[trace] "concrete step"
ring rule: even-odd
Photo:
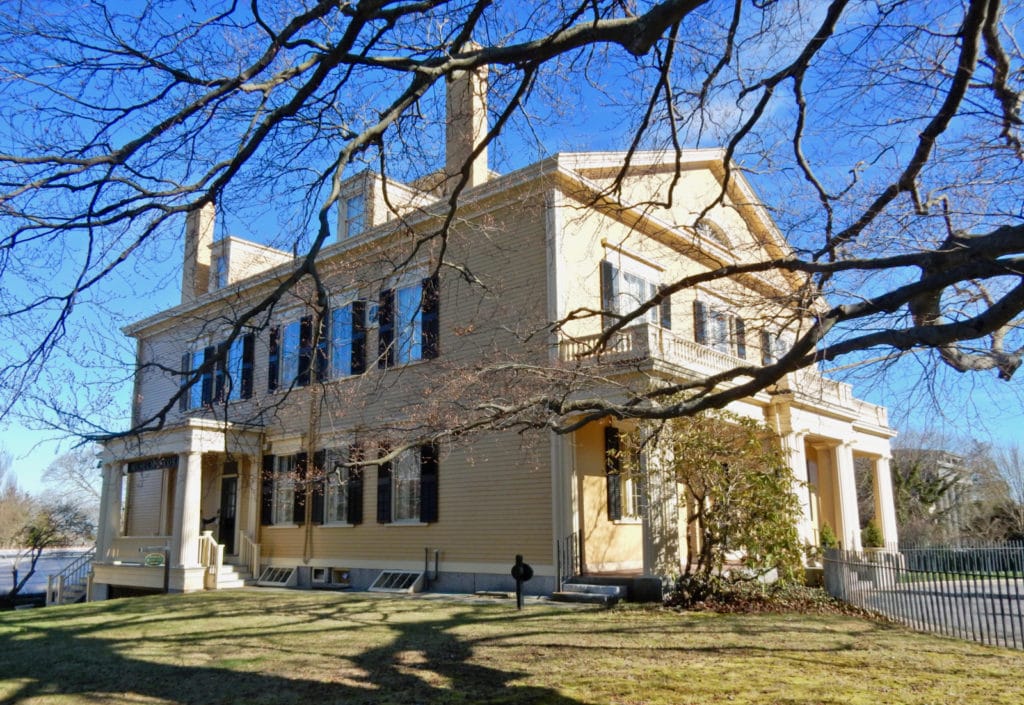
[[[218,581],[217,588],[218,590],[242,588],[247,586],[247,582],[239,579],[230,580],[226,580],[222,579]]]
[[[567,592],[593,594],[613,596],[620,599],[626,597],[626,588],[621,585],[614,585],[570,582],[563,585],[562,591]]]
[[[620,598],[614,595],[599,593],[592,593],[573,591],[557,591],[551,594],[551,599],[554,601],[589,604],[597,604],[605,606],[612,606],[618,602]]]
[[[238,566],[226,564],[222,564],[219,575],[221,580],[246,580],[252,578],[251,574],[248,569]]]

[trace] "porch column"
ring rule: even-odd
[[[552,514],[554,543],[553,548],[553,564],[558,562],[559,554],[559,547],[575,550],[579,539],[573,541],[572,536],[579,531],[578,502],[576,488],[575,464],[573,435],[550,433],[551,488]],[[561,567],[568,571],[569,564]],[[571,542],[575,545],[570,547],[565,544]]]
[[[797,526],[799,538],[802,544],[817,545],[818,541],[814,514],[812,508],[809,488],[808,463],[805,442],[805,432],[792,432],[782,437],[782,445],[793,473],[795,482],[793,489],[794,493],[798,499],[801,514]]]
[[[193,568],[199,566],[199,539],[201,504],[201,454],[197,452],[180,453],[175,492],[175,508],[170,553],[171,567],[176,568]]]
[[[679,519],[678,493],[675,478],[671,471],[671,463],[659,449],[651,448],[643,454],[641,461],[644,507],[641,513],[643,534],[643,575],[668,576],[677,574],[680,570]]]
[[[898,532],[890,466],[891,457],[883,456],[874,460],[874,472],[875,512],[883,537],[885,546],[890,549],[896,549],[898,545]]]
[[[834,448],[833,453],[835,461],[838,495],[836,505],[839,512],[839,538],[844,550],[861,550],[859,513],[857,497],[855,471],[852,444],[843,442]]]
[[[102,492],[100,505],[96,545],[96,557],[98,562],[109,562],[113,558],[111,554],[114,540],[120,535],[121,529],[123,472],[121,463],[112,462],[103,464]]]

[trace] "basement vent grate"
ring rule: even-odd
[[[423,571],[383,570],[370,587],[369,591],[386,592],[400,592],[409,593],[418,592],[422,589],[423,577]]]
[[[294,567],[273,567],[272,566],[264,569],[257,581],[257,586],[294,587],[296,584],[296,571]]]

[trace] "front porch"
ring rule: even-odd
[[[626,424],[590,423],[567,437],[554,437],[552,458],[555,465],[554,498],[572,510],[556,514],[556,561],[559,566],[559,585],[578,581],[592,585],[620,585],[630,593],[654,577],[679,575],[700,548],[698,532],[689,520],[692,513],[684,486],[659,456],[663,453],[653,446],[637,464],[641,476],[631,476],[607,460],[618,451],[618,434],[630,431]],[[789,395],[779,395],[766,408],[749,404],[744,411],[749,415],[759,414],[782,433],[776,438],[794,474],[793,492],[801,505],[796,527],[802,544],[820,547],[822,528],[829,525],[844,548],[860,549],[862,527],[857,495],[857,473],[869,473],[867,484],[873,493],[874,514],[886,545],[897,544],[895,514],[889,470],[888,441],[893,432],[874,428],[875,416],[866,425],[813,410],[795,408]],[[794,432],[792,422],[801,423],[800,432]]]
[[[239,586],[259,572],[259,545],[255,542],[258,514],[258,475],[261,431],[206,419],[189,418],[181,425],[136,437],[117,438],[106,441],[103,462],[104,480],[96,556],[92,570],[89,599],[103,599],[112,594],[146,591],[186,592]]]

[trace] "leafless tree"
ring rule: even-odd
[[[1008,497],[1004,500],[1004,509],[1002,514],[1007,530],[1007,535],[1018,540],[1024,539],[1024,450],[1018,442],[998,447],[995,453],[995,462],[1006,485]]]
[[[42,477],[49,494],[54,495],[54,500],[60,499],[66,502],[72,502],[95,524],[98,520],[101,478],[95,446],[85,445],[66,452],[55,459],[44,471]]]
[[[926,366],[1012,378],[1024,355],[1019,325],[1024,302],[1022,185],[1020,8],[993,0],[942,3],[836,0],[826,3],[579,0],[532,4],[469,0],[176,3],[152,1],[142,4],[10,2],[0,9],[0,274],[0,329],[7,344],[0,356],[0,412],[28,414],[51,425],[95,433],[107,430],[110,386],[68,385],[66,361],[103,373],[85,379],[121,386],[132,374],[130,350],[112,350],[95,331],[109,331],[113,291],[138,289],[157,261],[179,256],[182,214],[215,200],[226,224],[253,223],[277,215],[272,244],[298,253],[294,269],[266,296],[236,313],[232,339],[247,325],[259,326],[284,294],[306,284],[315,304],[325,301],[316,257],[331,238],[341,179],[367,163],[397,180],[417,178],[439,161],[439,88],[450,73],[488,66],[491,78],[489,142],[515,167],[516,154],[547,153],[565,145],[575,115],[599,95],[610,125],[625,125],[618,147],[679,153],[686,146],[725,146],[726,184],[742,171],[757,183],[793,250],[720,266],[677,280],[607,328],[602,343],[670,295],[727,278],[760,273],[787,273],[798,288],[777,310],[796,310],[791,347],[774,362],[744,365],[694,382],[655,385],[618,402],[566,393],[572,382],[556,370],[501,369],[521,382],[514,400],[489,393],[449,433],[485,426],[542,426],[564,431],[601,416],[668,418],[724,405],[772,385],[790,371],[822,361],[849,365],[916,355]],[[467,162],[450,192],[447,218],[409,244],[412,250],[431,249],[434,264],[476,284],[465,263],[446,259],[446,246],[469,172]],[[159,427],[178,401],[173,399],[139,428]],[[492,369],[469,380],[483,390],[500,375]],[[205,370],[183,370],[197,381]]]
[[[15,475],[9,474],[12,464],[11,456],[5,452],[0,452],[0,547],[7,548],[14,548],[19,547],[19,534],[32,513],[36,507],[35,499],[27,492],[18,487]]]

